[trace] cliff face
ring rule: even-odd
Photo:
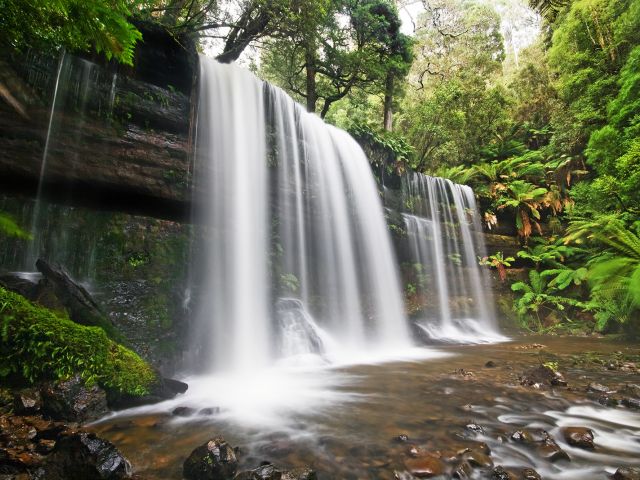
[[[41,189],[47,199],[173,219],[187,218],[189,201],[191,130],[194,107],[193,89],[197,59],[193,44],[183,39],[179,42],[156,28],[140,25],[144,38],[136,52],[136,69],[62,53],[59,58],[47,58],[31,55],[1,59],[0,100],[0,187],[4,192],[34,194],[42,177]]]

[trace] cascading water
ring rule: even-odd
[[[486,255],[473,191],[470,187],[453,183],[449,180],[411,172],[403,178],[403,201],[413,214],[403,214],[407,231],[409,251],[418,274],[417,293],[427,302],[426,317],[417,323],[431,339],[466,342],[480,342],[501,340],[505,338],[498,334],[491,302],[487,298],[491,291],[488,275],[479,266],[479,259]]]
[[[256,371],[283,356],[306,348],[295,349],[287,335],[295,335],[299,342],[314,345],[329,357],[366,351],[397,351],[411,347],[392,250],[376,185],[364,153],[347,133],[327,125],[316,116],[307,113],[282,91],[258,80],[250,73],[232,65],[224,65],[202,58],[199,114],[197,132],[197,166],[196,189],[205,193],[200,221],[206,230],[202,258],[197,259],[204,272],[193,342],[202,371]],[[295,313],[287,312],[287,322],[278,321],[278,298],[296,297]],[[304,319],[312,319],[336,342],[320,342],[308,336],[317,336],[316,325]]]

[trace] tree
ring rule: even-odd
[[[385,0],[332,0],[314,1],[302,0],[272,40],[268,42],[262,56],[263,72],[265,76],[305,102],[308,111],[315,112],[321,101],[320,114],[323,118],[333,103],[345,97],[356,89],[383,91],[390,71],[393,79],[401,74],[410,60],[408,47],[409,41],[400,31],[400,22],[394,6]],[[392,95],[394,82],[390,82],[388,94]]]

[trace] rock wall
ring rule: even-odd
[[[139,24],[145,39],[136,48],[136,68],[106,62],[98,57],[86,58],[65,54],[52,58],[29,54],[0,57],[0,124],[0,189],[6,193],[36,194],[42,176],[42,192],[46,198],[56,201],[173,219],[188,219],[191,173],[190,154],[195,101],[194,88],[197,60],[194,44],[187,39],[175,39],[157,27]]]

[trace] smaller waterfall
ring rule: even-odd
[[[479,267],[479,259],[486,255],[483,237],[473,192],[470,187],[456,184],[447,179],[412,173],[403,178],[403,200],[406,208],[412,212],[403,214],[407,231],[409,254],[416,279],[415,286],[416,294],[424,304],[423,317],[417,324],[430,339],[465,342],[485,342],[505,339],[497,331],[494,312],[492,308],[490,281],[486,272]]]

